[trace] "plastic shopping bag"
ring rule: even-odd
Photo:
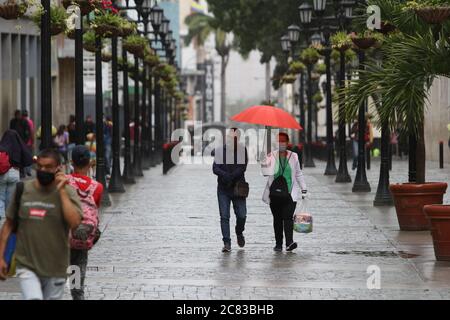
[[[297,209],[294,215],[294,231],[298,232],[299,233],[308,233],[312,232],[313,228],[313,219],[308,209],[307,210],[306,200],[304,200],[301,204],[300,208]]]

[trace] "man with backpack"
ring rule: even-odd
[[[69,264],[69,231],[78,228],[83,215],[79,198],[73,188],[68,185],[68,179],[61,169],[61,159],[59,153],[53,149],[44,149],[38,154],[36,164],[36,179],[30,180],[17,184],[16,191],[7,210],[7,218],[0,232],[0,279],[5,280],[12,264],[5,261],[5,249],[10,237],[16,236],[15,259],[16,273],[21,285],[23,300],[62,300]]]
[[[5,211],[9,204],[12,195],[16,187],[16,183],[20,181],[20,171],[24,168],[32,165],[32,156],[29,150],[16,131],[12,130],[6,130],[0,141],[0,221],[5,215]]]
[[[273,216],[273,222],[276,244],[274,251],[281,252],[283,243],[283,230],[285,235],[286,247],[286,251],[291,251],[297,248],[297,243],[293,241],[293,217],[300,191],[301,190],[303,200],[307,193],[306,186],[298,158],[297,154],[288,150],[289,137],[287,133],[282,132],[278,134],[279,150],[271,153],[261,160],[261,167],[263,175],[269,177],[263,195],[263,201],[269,205]]]
[[[71,293],[73,300],[84,300],[84,286],[86,271],[88,260],[88,252],[99,238],[99,219],[98,212],[103,191],[103,185],[91,179],[88,175],[91,163],[90,152],[86,146],[78,145],[72,151],[72,164],[75,172],[69,176],[69,185],[75,188],[80,198],[83,211],[83,219],[79,227],[71,233],[70,241],[71,251],[71,265],[80,267],[80,287],[71,289]]]
[[[246,205],[246,198],[248,194],[248,185],[245,181],[245,172],[247,167],[248,161],[247,149],[242,145],[238,143],[240,133],[237,128],[231,128],[227,139],[227,143],[215,150],[214,153],[213,173],[218,176],[218,184],[217,191],[221,224],[222,238],[224,245],[222,252],[231,252],[230,223],[230,206],[232,201],[236,219],[236,225],[235,230],[239,247],[245,247],[245,239],[243,232],[245,228],[246,216],[247,212]]]
[[[25,143],[26,143],[30,140],[31,136],[31,129],[28,120],[24,119],[20,110],[16,110],[15,113],[14,117],[10,122],[10,128],[11,130],[15,130],[19,135],[23,141]]]

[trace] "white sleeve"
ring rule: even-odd
[[[269,176],[274,175],[275,163],[275,158],[273,153],[271,152],[272,153],[268,154],[266,158],[261,161],[261,171],[263,176]]]
[[[300,165],[297,154],[295,154],[295,177],[302,191],[307,190],[306,187],[306,185],[303,173],[300,167]]]

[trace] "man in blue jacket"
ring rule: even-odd
[[[232,201],[236,219],[236,225],[235,230],[239,247],[245,247],[245,239],[243,232],[245,228],[246,216],[247,212],[246,205],[246,199],[235,195],[234,190],[236,183],[240,181],[245,182],[245,172],[247,167],[248,159],[246,147],[239,143],[240,131],[236,128],[231,128],[227,137],[227,142],[223,146],[216,149],[214,153],[213,173],[218,176],[218,186],[217,191],[219,207],[222,234],[224,245],[222,252],[231,252],[230,219],[230,207]]]

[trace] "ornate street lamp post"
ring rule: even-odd
[[[50,147],[52,144],[52,101],[51,78],[51,46],[50,23],[50,0],[41,0],[44,12],[41,18],[41,149]]]
[[[305,157],[304,166],[307,167],[315,167],[314,161],[312,155],[311,145],[312,141],[312,81],[311,77],[312,71],[312,64],[307,64],[307,74],[308,78],[307,83],[307,102],[308,118],[306,134],[306,143],[303,148]],[[302,24],[305,31],[306,38],[308,38],[309,28],[310,30],[311,25],[313,8],[309,3],[305,2],[299,6],[300,21]]]

